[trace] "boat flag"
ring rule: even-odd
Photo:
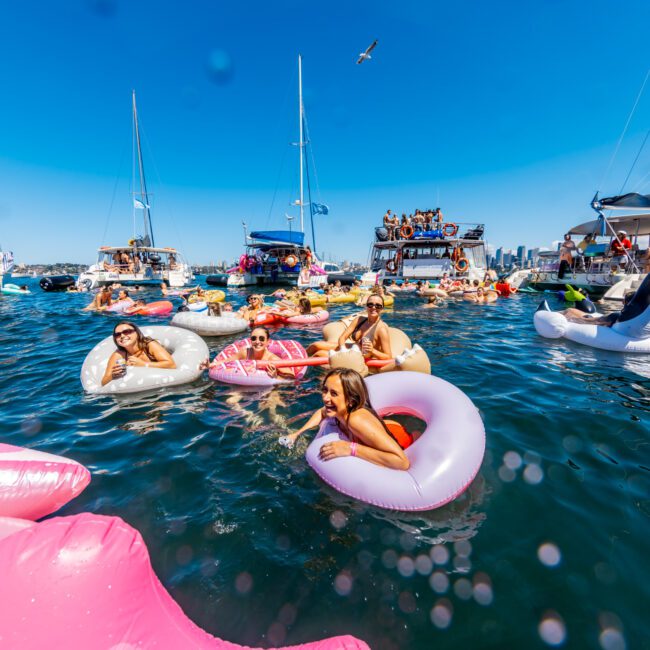
[[[329,207],[328,206],[324,204],[312,203],[312,208],[313,214],[319,214],[328,215],[329,211]]]
[[[150,205],[146,204],[142,201],[138,199],[134,198],[134,204],[135,208],[141,209],[150,208]]]

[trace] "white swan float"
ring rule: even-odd
[[[534,325],[537,333],[546,338],[564,338],[578,343],[605,350],[635,353],[650,353],[650,275],[647,275],[632,298],[617,316],[611,327],[587,323],[578,323],[570,321],[561,313],[551,311],[546,301],[542,302],[534,316]]]

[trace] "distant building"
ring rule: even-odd
[[[526,254],[526,248],[524,245],[520,245],[517,249],[516,259],[517,263],[520,268],[525,268]]]
[[[504,264],[504,252],[503,247],[499,247],[496,251],[495,260],[495,266],[498,267],[502,267]]]

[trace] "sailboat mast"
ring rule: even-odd
[[[298,62],[299,64],[299,140],[300,162],[300,228],[301,232],[304,232],[304,201],[303,178],[303,151],[304,147],[303,136],[303,111],[302,88],[302,60],[300,54]]]
[[[144,171],[139,132],[137,113],[135,89],[132,93],[133,113],[134,126],[138,157],[138,162],[140,181],[140,187],[141,201],[143,205],[144,219],[145,238],[148,236],[150,240],[150,246],[155,247],[154,235],[152,227],[148,196]]]

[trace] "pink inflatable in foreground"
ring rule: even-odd
[[[90,481],[90,474],[87,469],[75,461],[59,456],[35,450],[0,443],[0,516],[28,519],[38,519],[57,510],[83,491]]]
[[[307,461],[323,480],[339,491],[362,501],[385,508],[405,511],[428,510],[442,506],[460,495],[470,484],[481,466],[485,449],[485,431],[479,412],[469,398],[455,386],[439,378],[414,372],[404,371],[375,375],[365,380],[372,405],[380,415],[397,414],[409,414],[424,420],[427,429],[404,451],[410,462],[410,469],[403,471],[381,467],[355,456],[343,456],[325,462],[319,459],[320,446],[331,441],[346,438],[328,418],[306,451]]]
[[[220,363],[209,369],[209,375],[211,379],[227,383],[252,387],[266,387],[288,382],[291,380],[279,378],[271,378],[265,370],[258,369],[255,361],[245,360],[235,360]],[[301,344],[292,340],[271,340],[267,349],[282,359],[307,359],[307,353]],[[243,339],[227,346],[216,356],[215,361],[219,362],[238,352],[241,348],[247,348],[251,346],[251,339]],[[296,368],[296,380],[302,379],[307,371],[307,367]]]
[[[189,620],[164,588],[152,570],[148,552],[140,534],[120,519],[84,513],[79,515],[55,518],[39,523],[0,521],[0,603],[0,646],[25,650],[41,650],[45,648],[63,648],[67,650],[155,648],[159,650],[197,649],[202,650],[242,650],[241,646],[212,637]],[[349,635],[292,647],[307,650],[369,650],[366,644]]]

